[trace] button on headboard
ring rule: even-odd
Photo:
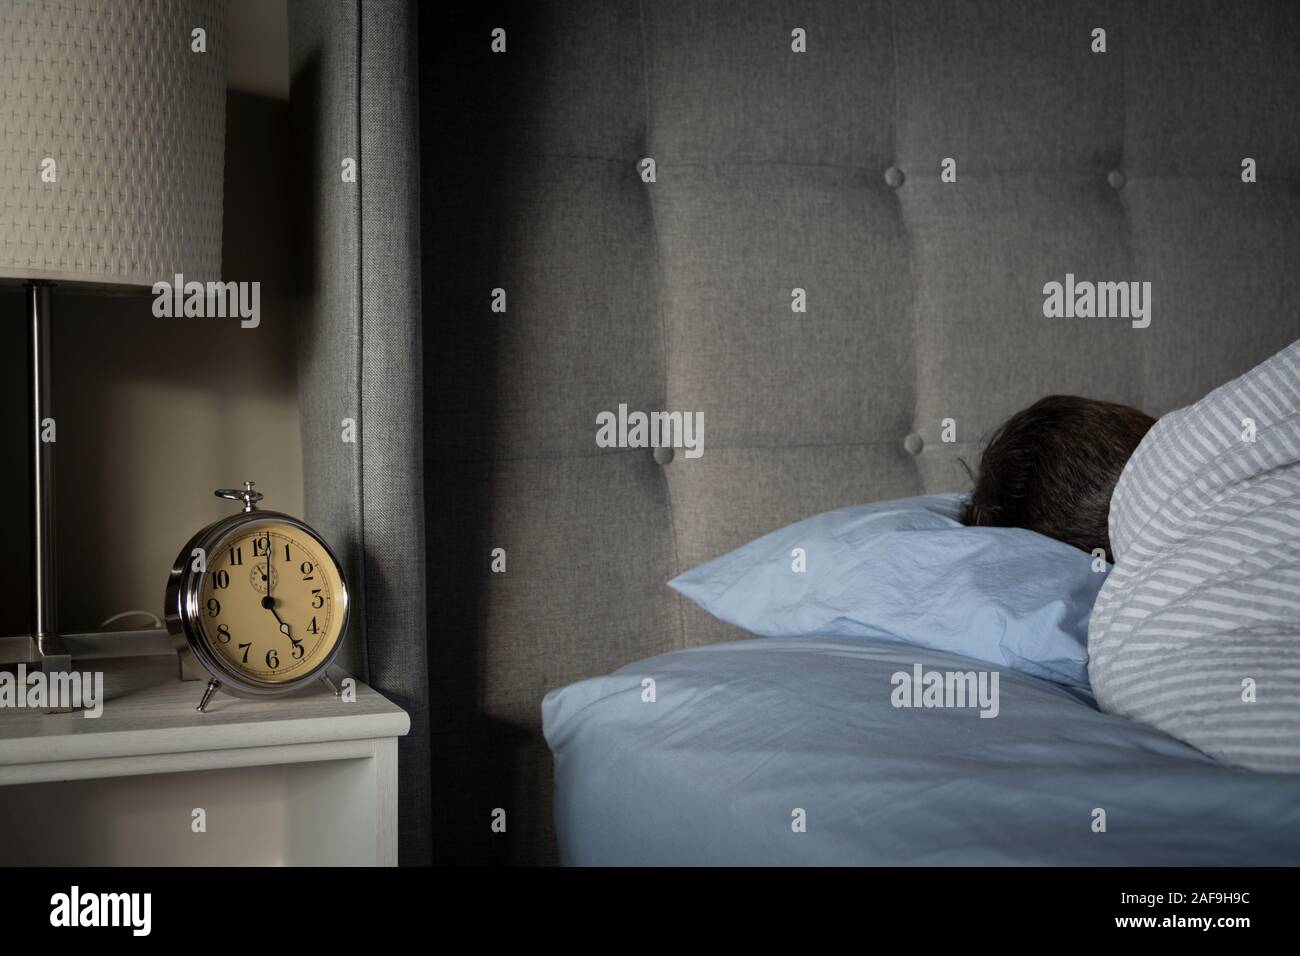
[[[431,680],[452,780],[434,795],[471,815],[514,792],[524,810],[511,850],[469,833],[464,852],[544,857],[549,756],[535,734],[544,690],[669,649],[744,636],[678,599],[663,583],[676,573],[795,519],[852,502],[968,487],[959,457],[975,462],[979,439],[1015,409],[1058,391],[1135,404],[1157,414],[1189,402],[1300,336],[1300,128],[1294,108],[1300,84],[1300,7],[1268,2],[1051,3],[1029,2],[569,1],[488,5],[423,19],[421,64],[422,222]],[[596,445],[597,415],[627,409],[703,413],[703,456]],[[1076,281],[1151,283],[1150,327],[1121,318],[1045,318],[1044,284]],[[505,29],[506,52],[491,52],[492,29]],[[495,548],[505,549],[505,573],[489,569]],[[792,51],[794,30],[804,30],[807,52]],[[493,311],[493,289],[505,290],[505,311]],[[1248,158],[1258,181],[1242,181]]]

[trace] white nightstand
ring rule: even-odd
[[[175,656],[75,661],[76,671],[104,671],[104,709],[101,718],[0,707],[0,865],[395,865],[397,861],[397,739],[410,729],[407,713],[358,681],[355,703],[344,702],[318,684],[296,695],[269,701],[241,700],[218,694],[204,715],[194,712],[203,683],[178,681]],[[195,809],[204,811],[207,832],[194,832]]]

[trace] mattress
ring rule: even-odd
[[[555,764],[555,820],[562,863],[572,865],[1204,865],[1300,864],[1300,776],[1234,770],[1158,731],[1097,710],[1088,694],[1004,668],[997,675],[996,708],[936,698],[959,706],[930,706],[897,675],[984,673],[992,690],[988,664],[885,640],[804,637],[733,642],[670,652],[547,693],[543,703],[544,730]]]

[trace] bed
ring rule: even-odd
[[[919,666],[947,673],[988,669],[988,664],[885,640],[808,637],[738,641],[670,652],[550,692],[543,702],[545,736],[555,756],[555,821],[562,863],[573,865],[1290,865],[1300,864],[1300,776],[1232,770],[1163,733],[1096,709],[1089,693],[1007,669],[1000,670],[998,718],[982,719],[978,708],[936,708],[914,712],[891,705],[891,675]]]
[[[615,743],[635,726],[604,723],[608,701],[559,737],[559,848],[552,825],[553,759],[541,732],[543,696],[620,668],[670,651],[749,638],[664,586],[674,576],[795,520],[856,503],[970,488],[965,468],[982,437],[1014,411],[1051,392],[1088,395],[1162,414],[1191,402],[1295,340],[1300,289],[1300,143],[1293,92],[1300,87],[1300,6],[1264,0],[1154,0],[1145,3],[909,0],[542,0],[448,4],[420,20],[418,56],[408,30],[415,4],[292,2],[293,98],[306,266],[299,361],[307,519],[341,548],[359,593],[347,664],[413,715],[399,762],[403,862],[543,864],[592,858],[574,845],[602,824],[574,805],[607,784],[579,773],[587,738]],[[1151,282],[1151,323],[1044,316],[1044,286],[1066,279]],[[704,454],[596,444],[597,415],[628,409],[704,413]],[[338,188],[338,157],[360,155],[366,189]],[[338,420],[358,412],[360,441],[340,453]],[[828,835],[824,811],[813,812],[802,854]],[[508,829],[471,825],[487,807],[508,811]],[[1104,846],[1116,853],[1125,818],[1112,812]],[[681,661],[740,660],[713,648]],[[485,40],[499,28],[509,35],[505,56]],[[1093,52],[1096,29],[1106,29],[1108,52]],[[655,182],[642,179],[644,159],[655,159]],[[665,691],[656,714],[679,706]],[[1022,790],[1038,771],[1023,763]]]

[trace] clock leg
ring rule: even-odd
[[[325,674],[319,680],[325,685],[335,697],[339,697],[342,694],[337,686],[327,674]]]
[[[198,707],[196,708],[199,713],[204,713],[212,697],[221,686],[220,682],[215,679],[211,679],[208,683],[206,687]]]

